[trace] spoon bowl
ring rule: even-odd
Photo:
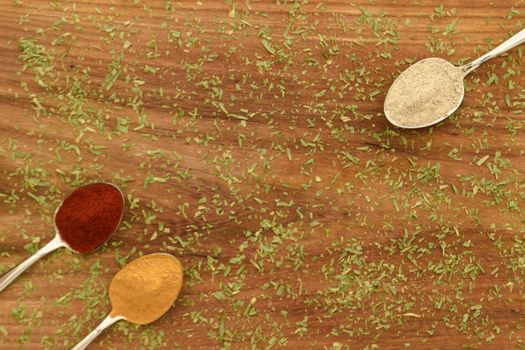
[[[81,186],[67,196],[57,208],[54,213],[54,225],[56,234],[64,244],[65,247],[75,252],[84,254],[93,252],[105,243],[114,233],[120,224],[123,218],[125,198],[122,192],[116,185],[105,182],[99,182]],[[103,221],[109,225],[105,232],[94,232],[94,230],[90,230],[87,224],[91,224],[95,221]],[[96,209],[88,202],[93,196],[94,193],[97,198]],[[118,212],[117,216],[113,215],[109,210]],[[87,239],[91,240],[89,245],[86,243]]]
[[[461,104],[464,97],[464,81],[465,73],[463,67],[458,67],[441,58],[434,57],[421,60],[412,65],[404,71],[395,79],[386,96],[384,106],[384,113],[389,122],[398,127],[409,129],[423,128],[438,123],[454,113]],[[422,81],[429,82],[421,87],[418,83]]]

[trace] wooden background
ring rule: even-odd
[[[0,272],[5,272],[53,237],[52,213],[63,196],[80,184],[102,179],[120,185],[128,198],[125,222],[107,246],[85,257],[62,249],[39,262],[0,295],[0,349],[68,349],[85,335],[111,310],[104,291],[120,265],[144,253],[167,251],[179,257],[185,268],[185,284],[176,305],[159,321],[143,328],[121,322],[102,335],[90,349],[301,349],[520,349],[525,347],[525,256],[523,216],[524,185],[523,110],[525,98],[521,48],[488,63],[468,77],[465,101],[456,116],[431,129],[408,131],[392,128],[381,113],[386,90],[397,74],[415,60],[431,56],[445,57],[456,63],[470,61],[523,27],[524,1],[245,1],[1,1],[0,11]]]

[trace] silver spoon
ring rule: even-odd
[[[83,253],[89,253],[101,246],[115,231],[122,219],[124,204],[124,196],[118,187],[109,183],[94,183],[87,185],[78,188],[66,197],[55,211],[54,215],[55,231],[55,237],[47,244],[24,261],[5,274],[0,279],[0,292],[4,289],[28,268],[41,258],[53,251],[59,248],[64,247],[78,253],[81,253],[79,251],[72,248],[61,236],[60,231],[57,226],[56,222],[57,215],[63,208],[64,203],[70,198],[81,191],[89,190],[90,186],[108,186],[122,197],[122,209],[119,214],[118,223],[113,231],[109,232],[105,240],[98,245],[93,250],[82,252]],[[82,225],[82,223],[78,223],[78,225]]]
[[[390,88],[386,96],[384,106],[384,113],[389,122],[398,127],[412,129],[427,127],[438,123],[445,119],[458,109],[463,100],[464,94],[464,84],[463,79],[471,72],[487,61],[504,53],[525,42],[525,29],[524,29],[489,52],[475,60],[465,65],[458,67],[443,59],[439,58],[428,58],[417,62],[399,75]],[[446,86],[461,86],[450,100],[450,106],[446,112],[436,115],[432,115],[432,112],[423,119],[405,121],[406,117],[398,115],[391,108],[393,101],[392,95],[399,95],[395,89],[400,89],[403,81],[407,76],[407,71],[418,73],[416,70],[421,70],[431,60],[439,60],[442,66],[454,70],[459,73],[449,77],[450,81]],[[406,106],[415,110],[420,106],[422,101],[414,99],[410,100],[410,96],[406,96],[409,101]],[[434,76],[426,76],[423,72],[421,78],[425,81],[430,81]],[[432,98],[432,94],[424,97]]]
[[[112,306],[112,310],[102,322],[90,333],[75,346],[71,350],[85,350],[104,330],[120,320],[125,320],[131,323],[142,325],[148,324],[154,322],[167,312],[172,307],[180,292],[183,281],[183,270],[180,261],[175,257],[169,254],[163,253],[156,253],[147,255],[134,260],[125,266],[114,276],[109,287],[108,294]],[[133,306],[143,304],[145,298],[150,298],[155,297],[158,290],[144,287],[144,285],[154,285],[158,283],[157,276],[153,279],[149,276],[141,274],[144,265],[150,263],[154,263],[154,260],[164,260],[157,263],[160,264],[158,276],[162,276],[163,282],[158,288],[165,290],[169,297],[164,299],[155,299],[155,305],[149,305],[148,316],[129,310]],[[140,290],[130,291],[130,288],[137,285],[142,286]],[[124,297],[118,293],[122,290],[127,290],[128,295]],[[134,277],[129,280],[129,276]]]

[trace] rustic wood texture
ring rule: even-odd
[[[63,249],[43,259],[0,294],[0,349],[70,349],[111,310],[104,291],[121,263],[145,253],[167,251],[179,257],[185,268],[185,284],[174,308],[155,324],[137,328],[121,323],[104,333],[89,349],[277,349],[520,349],[525,336],[525,252],[523,232],[523,130],[525,98],[521,48],[488,63],[468,77],[465,101],[456,116],[431,129],[407,131],[392,128],[381,113],[384,96],[394,77],[413,60],[439,55],[457,63],[470,61],[523,27],[524,1],[442,1],[411,1],[239,2],[207,1],[2,1],[0,12],[0,273],[16,265],[53,237],[52,215],[61,198],[79,184],[99,180],[114,181],[129,196],[124,224],[107,246],[91,255],[78,255]]]

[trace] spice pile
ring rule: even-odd
[[[408,68],[402,75],[398,77],[390,89],[385,101],[385,112],[396,125],[410,128],[430,124],[446,116],[460,104],[463,98],[463,73],[461,69],[442,59],[436,58],[429,58],[421,61]]]
[[[114,276],[109,288],[109,296],[112,306],[111,317],[123,316],[128,321],[137,324],[148,324],[158,319],[172,306],[182,287],[182,267],[178,259],[170,255],[158,253],[159,254],[150,254],[137,259],[128,264]]]
[[[76,190],[66,198],[58,210],[55,216],[56,227],[62,239],[74,250],[81,253],[86,253],[91,252],[105,242],[110,235],[114,232],[120,222],[122,215],[124,203],[124,199],[120,191],[112,185],[103,183],[97,183],[84,186]]]

